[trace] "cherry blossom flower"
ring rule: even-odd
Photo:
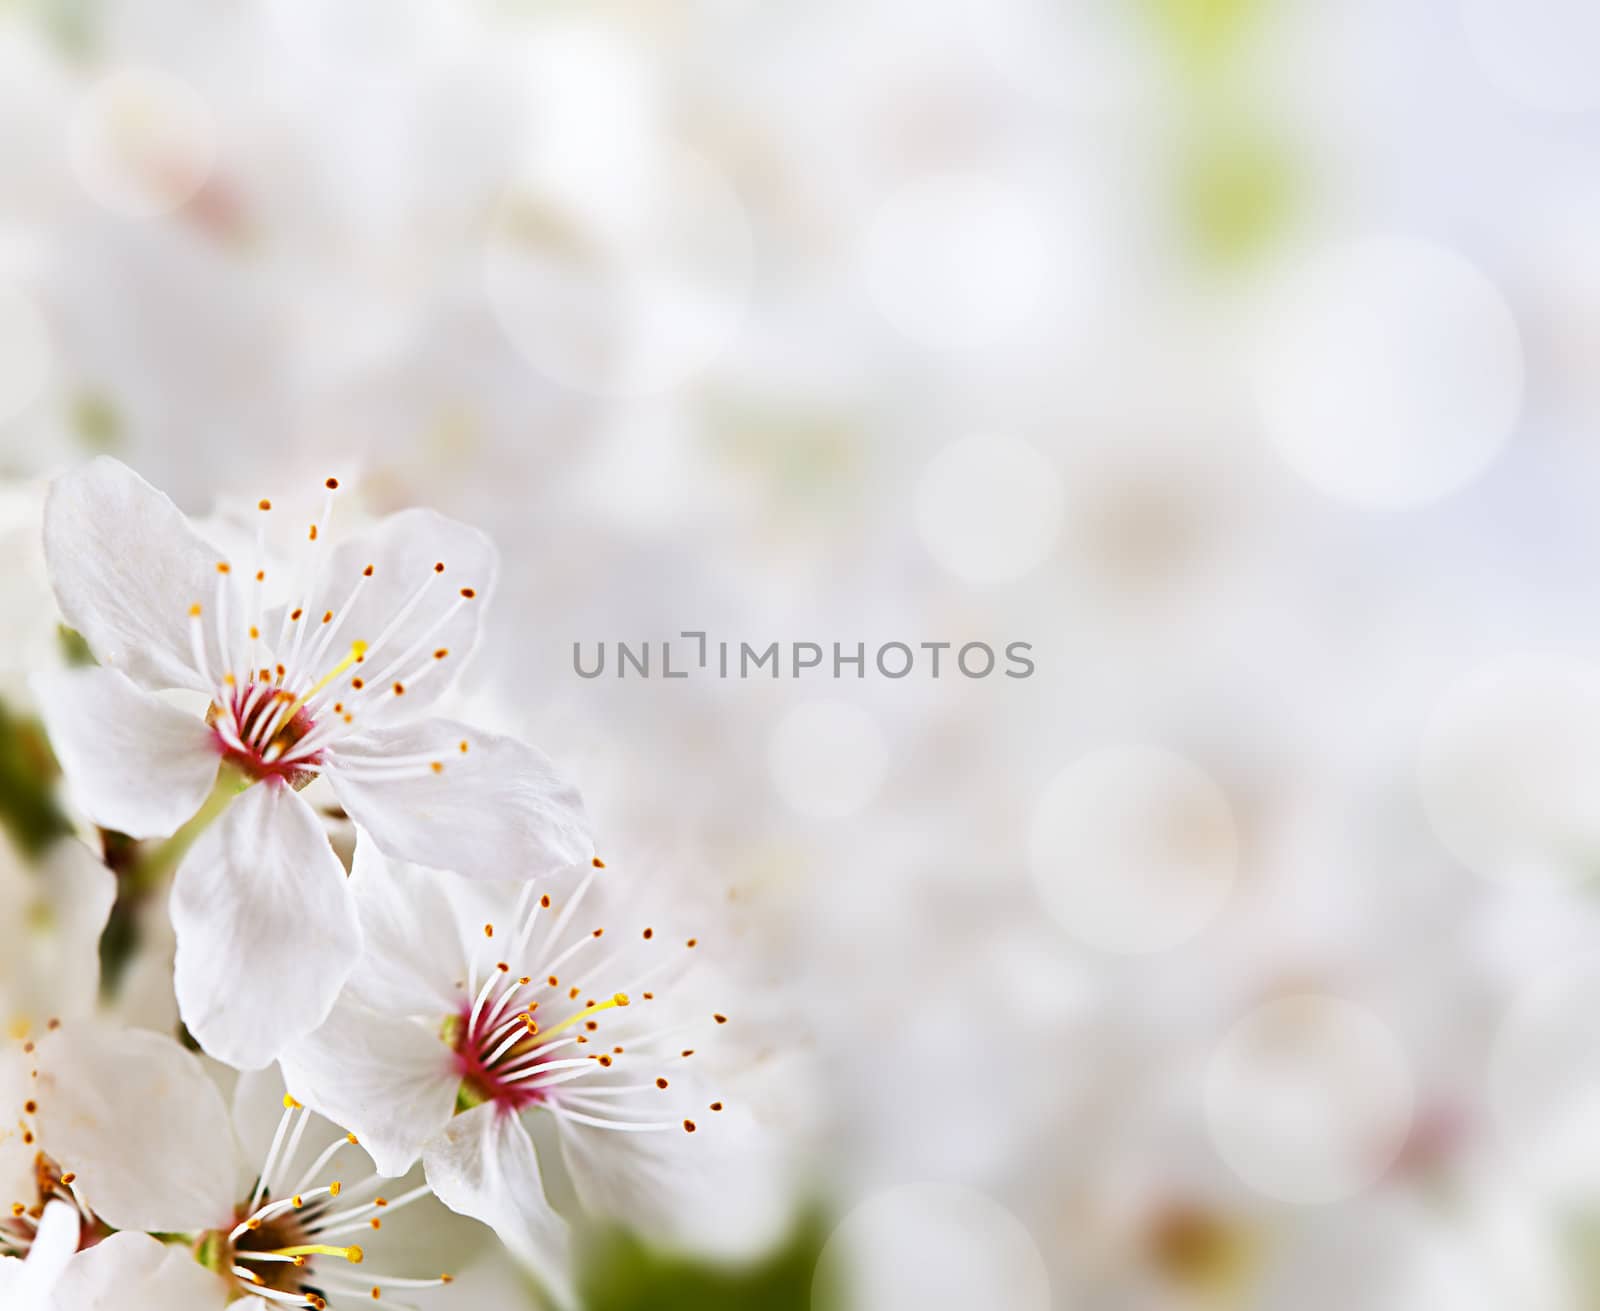
[[[358,1138],[318,1117],[290,1096],[281,1095],[281,1112],[246,1193],[231,1211],[231,1222],[200,1233],[194,1249],[200,1262],[223,1277],[235,1306],[254,1311],[283,1306],[334,1310],[377,1301],[396,1307],[395,1293],[441,1287],[454,1281],[448,1272],[406,1277],[384,1267],[401,1243],[384,1250],[394,1216],[432,1196],[428,1185],[416,1182],[392,1191],[358,1147]],[[258,1137],[262,1088],[283,1086],[274,1073],[242,1079],[235,1098],[233,1119],[238,1138],[247,1145]],[[232,1177],[230,1161],[222,1174]]]
[[[12,1211],[0,1219],[0,1303],[12,1311],[220,1311],[226,1303],[226,1289],[183,1248],[166,1244],[147,1234],[125,1232],[106,1236],[73,1200],[64,1197],[67,1188],[57,1178],[52,1185],[58,1194],[39,1210]]]
[[[0,1096],[22,1113],[0,1132],[0,1187],[29,1192],[0,1211],[0,1254],[19,1259],[45,1247],[41,1269],[62,1277],[56,1295],[63,1311],[142,1306],[128,1289],[144,1286],[149,1307],[283,1306],[327,1309],[368,1302],[391,1291],[450,1283],[449,1275],[403,1276],[367,1258],[382,1245],[385,1220],[430,1195],[422,1184],[391,1193],[349,1136],[284,1095],[271,1135],[258,1132],[263,1081],[282,1087],[275,1073],[241,1079],[232,1113],[197,1058],[163,1035],[92,1021],[60,1022],[38,1037],[0,1047]],[[18,1266],[0,1263],[0,1280],[21,1278]],[[84,1250],[64,1267],[51,1253]],[[180,1260],[145,1233],[171,1239]]]
[[[0,1258],[0,1304],[30,1311],[111,1311],[199,1311],[223,1305],[213,1278],[198,1270],[186,1251],[174,1260],[157,1240],[135,1232],[113,1235],[112,1228],[181,1227],[205,1214],[193,1181],[191,1133],[206,1126],[205,1111],[217,1094],[194,1057],[162,1035],[81,1018],[48,1020],[36,1035],[7,1037],[0,1045],[0,1101],[8,1112],[0,1122]],[[62,1162],[82,1163],[82,1173]]]
[[[100,668],[42,675],[33,682],[72,795],[90,821],[137,838],[166,838],[198,814],[208,821],[178,869],[170,906],[177,937],[176,991],[183,1020],[206,1051],[240,1068],[259,1068],[324,1019],[359,954],[360,932],[341,866],[299,789],[321,775],[349,814],[397,857],[436,867],[514,868],[530,876],[589,855],[579,797],[538,751],[512,739],[421,714],[443,694],[478,639],[483,605],[496,579],[496,555],[483,534],[423,509],[403,511],[336,545],[328,532],[339,483],[329,477],[317,518],[297,526],[302,565],[283,580],[266,567],[271,500],[261,499],[255,558],[234,559],[208,545],[168,499],[116,461],[103,457],[54,481],[45,511],[45,550],[59,606],[102,663]],[[207,697],[204,713],[191,713],[160,693],[174,688]]]
[[[487,1223],[556,1296],[570,1298],[567,1224],[546,1199],[532,1121],[547,1114],[560,1148],[555,1168],[566,1172],[585,1211],[622,1220],[654,1239],[726,1255],[745,1252],[773,1236],[785,1217],[753,1118],[701,1084],[693,1057],[730,1017],[712,1010],[688,1017],[667,1001],[666,990],[683,977],[699,943],[639,917],[624,889],[598,862],[538,886],[438,878],[389,858],[363,833],[358,839],[351,884],[365,933],[364,959],[326,1024],[286,1053],[283,1064],[288,1088],[308,1104],[357,1131],[381,1172],[400,1173],[421,1156],[430,1185],[446,1206]]]
[[[85,1243],[116,1229],[180,1231],[201,1226],[211,1211],[205,1180],[206,1162],[195,1159],[193,1134],[204,1135],[216,1091],[195,1057],[167,1036],[92,1019],[51,1020],[40,1034],[0,1042],[0,1103],[7,1111],[0,1123],[0,1210],[17,1220],[40,1217],[51,1202],[69,1203],[78,1213]]]
[[[38,1311],[46,1308],[69,1259],[82,1242],[96,1241],[105,1232],[72,1189],[73,1177],[48,1153],[36,1122],[40,1094],[38,1040],[67,1026],[76,1028],[92,1010],[99,978],[97,946],[116,892],[112,874],[76,838],[57,841],[32,865],[0,837],[0,897],[10,910],[0,921],[0,1103],[0,1285],[0,1305]]]

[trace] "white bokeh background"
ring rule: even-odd
[[[1549,973],[1600,948],[1600,615],[1594,583],[1600,515],[1600,263],[1595,256],[1600,18],[1587,0],[1207,0],[682,0],[677,4],[247,0],[198,12],[169,0],[18,0],[0,8],[0,539],[17,562],[0,593],[15,653],[51,649],[27,542],[41,476],[110,450],[199,513],[219,498],[287,497],[335,472],[374,514],[418,502],[481,524],[501,545],[505,573],[468,713],[534,740],[578,778],[607,851],[679,900],[727,967],[741,1020],[728,1075],[791,1158],[797,1203],[819,1201],[868,1306],[1184,1309],[1586,1307],[1600,1297],[1591,1164],[1600,1164],[1593,972]],[[865,673],[579,679],[572,644],[683,642],[686,629],[729,642],[866,646]],[[963,677],[956,649],[1031,642],[1032,677]],[[870,654],[891,641],[920,652],[912,675],[885,678]],[[17,656],[0,695],[25,702],[28,655]],[[524,1305],[492,1279],[485,1311]],[[920,643],[953,643],[934,679]]]

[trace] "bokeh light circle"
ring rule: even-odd
[[[1444,693],[1432,715],[1421,744],[1418,776],[1422,802],[1434,833],[1452,856],[1477,874],[1506,883],[1568,884],[1593,874],[1600,849],[1600,792],[1593,783],[1600,774],[1600,671],[1581,661],[1555,655],[1529,654],[1499,660],[1466,676]]]
[[[1004,81],[1051,108],[1082,114],[1128,113],[1150,94],[1150,81],[1144,75],[1138,18],[1116,0],[1066,5],[1059,0],[1006,0],[1002,10],[974,9],[970,34],[974,50]]]
[[[1532,108],[1555,112],[1578,112],[1600,106],[1600,82],[1594,75],[1600,60],[1600,8],[1590,0],[1462,0],[1461,13],[1468,40],[1486,76],[1504,95]]]
[[[1377,1016],[1347,1000],[1316,993],[1281,998],[1255,1010],[1231,1028],[1214,1053],[1204,1082],[1207,1119],[1217,1153],[1247,1185],[1275,1200],[1306,1205],[1334,1203],[1363,1192],[1381,1177],[1398,1155],[1410,1133],[1415,1097],[1410,1065],[1397,1039]]]
[[[955,576],[970,583],[987,584],[1014,580],[1039,565],[1055,544],[1062,522],[1064,497],[1061,477],[1055,466],[1033,446],[1011,437],[974,436],[951,443],[935,456],[924,469],[916,491],[917,526],[926,549],[937,562]]]
[[[447,70],[469,55],[472,26],[469,8],[421,0],[268,0],[264,6],[264,34],[271,45],[271,59],[289,66],[303,86],[306,78],[336,88],[341,96],[381,95],[399,91],[412,96],[434,71]]]
[[[854,1209],[832,1233],[820,1256],[813,1285],[813,1311],[966,1311],[981,1307],[1002,1307],[1009,1311],[1049,1311],[1051,1296],[1049,1276],[1039,1249],[1028,1230],[1009,1210],[982,1194],[952,1185],[918,1184],[880,1192]]]
[[[1384,237],[1329,248],[1292,267],[1268,298],[1252,360],[1253,386],[1267,435],[1291,468],[1326,495],[1374,510],[1422,505],[1458,490],[1484,471],[1517,427],[1525,369],[1518,325],[1500,292],[1476,267],[1451,251],[1421,241]]]
[[[1168,750],[1142,745],[1108,747],[1075,761],[1049,781],[1034,809],[1029,860],[1035,886],[1048,911],[1073,935],[1097,949],[1139,955],[1170,949],[1199,934],[1225,903],[1237,870],[1239,838],[1225,792],[1200,768]]]
[[[205,183],[215,163],[217,148],[214,124],[207,105],[190,86],[160,71],[140,68],[124,68],[102,77],[87,90],[70,126],[69,153],[73,172],[87,193],[107,209],[124,217],[148,218],[174,211],[189,201]]]
[[[589,208],[580,187],[554,178],[516,186],[497,210],[485,249],[486,289],[495,314],[511,341],[535,369],[558,383],[588,394],[616,396],[657,395],[692,381],[732,346],[748,315],[754,269],[754,240],[747,212],[732,186],[710,162],[686,152],[669,151],[654,161],[625,222]]]
[[[1039,201],[1014,181],[983,174],[956,172],[921,177],[889,194],[863,232],[859,256],[865,286],[874,304],[896,330],[925,349],[951,353],[985,349],[1013,340],[1034,320],[1057,273],[1059,229]]]
[[[889,754],[884,735],[876,720],[864,709],[844,701],[817,699],[796,704],[777,724],[770,739],[768,758],[773,783],[780,797],[797,813],[814,818],[839,818],[859,812],[873,800],[886,772]]]
[[[1563,963],[1535,979],[1513,1002],[1496,1036],[1489,1063],[1491,1104],[1499,1135],[1526,1182],[1551,1199],[1570,1204],[1593,1203],[1600,1194],[1600,1044],[1595,1041],[1596,1016],[1600,1014],[1600,955]]]
[[[54,368],[54,349],[48,324],[35,301],[14,287],[0,281],[0,425],[19,415],[35,401],[48,384]]]

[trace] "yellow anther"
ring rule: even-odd
[[[617,1007],[624,1007],[630,1004],[629,999],[625,994],[619,993],[606,1001],[593,1004],[542,1033],[542,1038],[547,1041],[575,1025],[588,1020],[592,1016],[602,1011]]]
[[[274,1249],[271,1254],[288,1258],[299,1256],[320,1256],[341,1257],[353,1263],[360,1263],[364,1258],[364,1250],[357,1246],[344,1247],[324,1244],[304,1244]]]
[[[297,699],[286,714],[286,721],[293,718],[300,708],[324,689],[350,668],[364,659],[368,649],[368,644],[360,640],[353,642],[349,653],[314,685]]]

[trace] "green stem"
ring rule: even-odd
[[[230,765],[222,765],[212,791],[197,813],[172,837],[157,844],[139,844],[118,834],[104,833],[107,860],[118,873],[117,896],[99,944],[102,993],[109,998],[116,995],[127,963],[137,949],[139,937],[138,912],[145,900],[165,886],[196,839],[252,780]]]
[[[220,770],[213,790],[196,814],[171,837],[143,852],[124,875],[128,890],[136,895],[160,889],[174,872],[194,842],[224,810],[231,801],[253,783],[247,775],[225,763]]]

